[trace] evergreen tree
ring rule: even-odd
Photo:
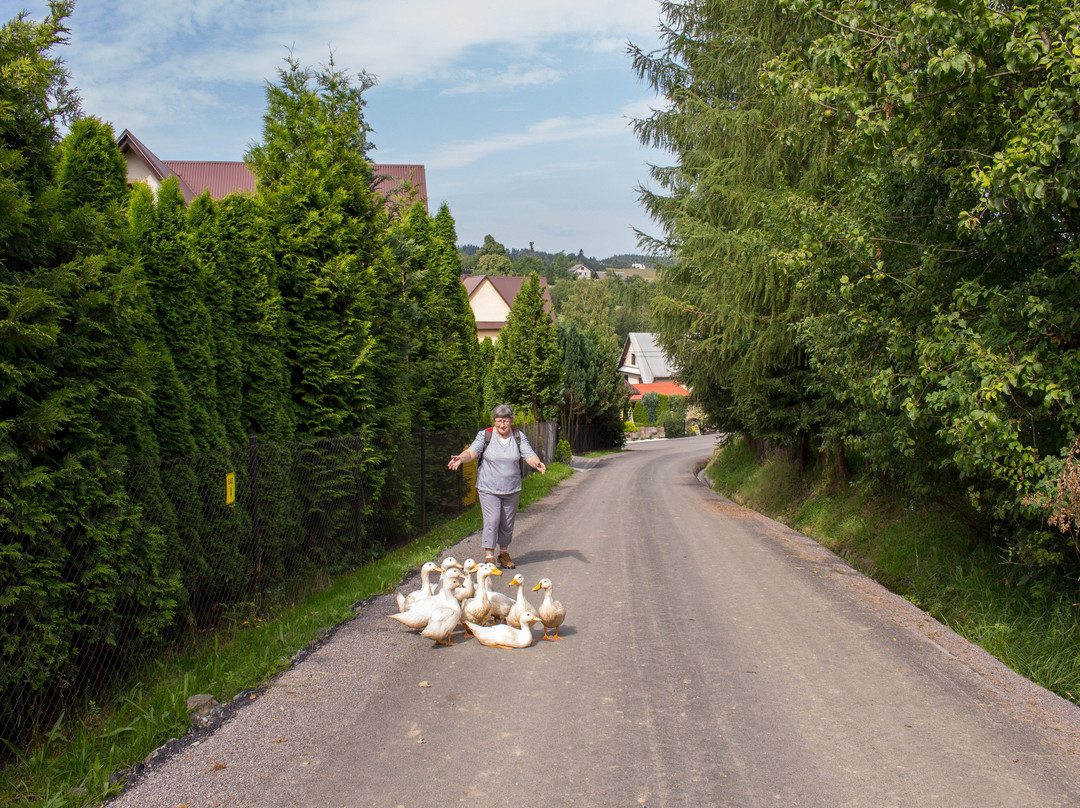
[[[285,316],[282,299],[277,289],[273,252],[267,221],[261,214],[262,208],[256,199],[239,195],[230,195],[218,203],[219,218],[216,274],[228,279],[232,290],[232,322],[241,351],[240,362],[240,434],[245,438],[256,435],[267,441],[288,441],[294,437],[293,411],[289,397],[285,364]]]
[[[206,191],[194,200],[188,209],[185,225],[190,262],[195,276],[203,279],[203,297],[207,311],[212,354],[210,359],[214,372],[215,401],[216,409],[214,416],[223,428],[225,445],[235,447],[248,442],[243,427],[242,346],[238,334],[234,295],[236,288],[232,262],[227,260],[218,206]]]
[[[573,320],[564,323],[560,322],[557,328],[557,338],[562,357],[563,372],[559,419],[561,433],[571,434],[574,427],[584,423],[588,411],[595,405],[598,376],[598,358],[591,342],[582,332]]]
[[[143,269],[148,282],[161,337],[170,354],[180,381],[184,386],[190,409],[188,418],[197,450],[203,452],[225,447],[225,433],[219,416],[212,322],[206,304],[206,282],[201,267],[194,261],[186,225],[187,212],[177,179],[169,176],[163,183],[157,194],[152,230],[146,231],[142,244]]]
[[[121,252],[123,179],[110,148],[111,132],[97,121],[77,122],[63,150],[57,147],[57,124],[78,108],[62,65],[50,50],[65,40],[70,3],[53,2],[46,22],[35,24],[23,14],[0,28],[0,285],[0,566],[0,736],[19,740],[23,730],[9,706],[30,703],[81,683],[81,674],[110,656],[135,658],[156,642],[173,615],[178,583],[166,568],[162,534],[140,524],[117,468],[146,434],[140,427],[146,403],[146,366],[129,322],[139,316],[139,289]],[[99,168],[102,186],[98,194],[86,184]]]
[[[332,63],[318,73],[289,58],[286,69],[278,70],[279,83],[267,88],[268,109],[264,117],[264,143],[251,149],[247,159],[259,183],[259,194],[272,228],[278,287],[286,310],[287,366],[294,421],[300,436],[341,435],[363,427],[377,427],[398,435],[408,422],[399,375],[404,352],[399,269],[394,263],[387,244],[388,216],[374,193],[362,96],[373,82],[361,73],[358,86]]]
[[[495,356],[493,366],[493,382],[495,393],[503,402],[527,409],[535,422],[555,416],[559,397],[562,371],[555,326],[542,298],[539,277],[533,273],[526,279],[516,297],[495,347]]]
[[[824,411],[804,354],[796,343],[796,327],[811,305],[797,279],[786,274],[783,256],[799,248],[800,228],[790,215],[803,198],[828,185],[830,139],[803,126],[808,114],[805,98],[778,98],[762,85],[760,72],[769,59],[801,43],[813,25],[775,0],[731,1],[708,3],[661,3],[668,24],[664,30],[665,48],[660,54],[633,53],[637,71],[673,103],[636,124],[642,141],[673,151],[679,164],[651,171],[662,192],[640,191],[647,210],[663,227],[663,237],[651,240],[653,251],[677,256],[678,261],[663,268],[655,302],[657,335],[699,403],[718,426],[777,444],[809,449],[811,438],[821,430]]]
[[[448,206],[443,202],[435,218],[432,231],[436,253],[434,257],[438,270],[439,295],[448,308],[446,336],[456,347],[456,386],[452,394],[455,400],[445,421],[446,427],[467,427],[487,421],[484,408],[483,377],[475,318],[470,305],[467,291],[461,279],[461,260],[456,248],[456,235],[455,224]]]
[[[277,267],[277,287],[284,305],[287,387],[291,394],[290,421],[301,439],[356,433],[361,452],[343,465],[328,464],[314,454],[304,462],[344,498],[355,491],[355,477],[362,474],[371,487],[365,518],[404,525],[411,519],[411,494],[400,486],[386,486],[390,471],[410,426],[405,374],[406,354],[401,271],[392,251],[389,214],[374,190],[375,179],[369,160],[363,94],[373,83],[364,73],[354,79],[331,64],[318,71],[306,68],[290,57],[276,84],[268,86],[263,143],[249,150],[247,160],[257,178],[260,203],[268,220]],[[329,547],[330,537],[347,535],[348,526],[324,522],[303,541],[338,558],[360,546],[359,540],[342,547]]]

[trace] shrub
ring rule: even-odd
[[[657,423],[660,408],[661,398],[659,394],[654,392],[647,392],[642,398],[642,404],[646,412],[649,425]]]
[[[572,457],[572,452],[571,447],[568,441],[564,439],[560,439],[557,443],[554,461],[566,464],[570,464]]]
[[[634,432],[638,431],[638,426],[634,422],[630,421],[626,421],[624,424],[624,432]]]

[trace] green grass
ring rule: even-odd
[[[1020,570],[1006,565],[993,547],[953,513],[937,508],[914,508],[865,480],[842,486],[819,472],[803,477],[792,462],[778,455],[758,461],[743,440],[732,440],[719,451],[707,471],[717,489],[734,500],[778,520],[820,542],[866,573],[980,646],[1026,678],[1080,705],[1080,596],[1075,581],[1054,580],[1036,570]]]
[[[581,455],[581,457],[588,458],[592,458],[621,453],[624,449],[620,448],[611,448],[607,449],[595,450]]]
[[[120,791],[121,784],[109,782],[113,775],[138,763],[167,740],[185,734],[190,726],[185,704],[188,696],[210,692],[223,704],[263,684],[289,666],[295,654],[323,637],[331,628],[353,616],[357,602],[395,588],[409,572],[482,527],[480,509],[474,506],[457,518],[440,525],[414,541],[349,574],[313,583],[296,602],[269,615],[249,615],[232,630],[196,640],[184,652],[163,658],[139,673],[126,691],[114,695],[107,704],[91,704],[76,717],[63,716],[38,745],[20,755],[0,771],[0,804],[72,808],[96,804]],[[519,508],[523,509],[548,495],[557,484],[574,474],[570,466],[552,462],[544,475],[530,475],[524,482]]]

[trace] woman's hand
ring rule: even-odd
[[[476,453],[469,448],[466,448],[461,454],[455,455],[451,455],[448,467],[451,471],[456,471],[465,463],[470,461],[478,456]]]

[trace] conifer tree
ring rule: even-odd
[[[187,212],[177,179],[169,176],[157,192],[153,229],[144,243],[143,266],[154,304],[158,327],[190,402],[189,421],[198,451],[204,452],[225,447],[225,433],[219,415],[213,331],[209,312],[206,305],[206,279],[201,267],[194,261],[186,226]]]
[[[366,517],[407,523],[411,501],[406,491],[387,487],[388,471],[409,429],[409,410],[404,379],[405,348],[400,271],[389,240],[389,214],[374,190],[362,96],[373,82],[363,73],[354,79],[331,63],[318,71],[304,67],[291,57],[278,73],[278,83],[268,87],[263,143],[249,150],[247,160],[257,178],[260,203],[269,224],[277,267],[277,287],[284,305],[287,387],[292,397],[290,418],[300,439],[355,434],[362,451],[349,468],[322,468],[330,486],[338,485],[346,497],[350,475],[364,473],[372,493]],[[308,544],[320,547],[324,537],[335,535],[334,526],[324,525]],[[336,555],[359,545],[355,541],[343,548],[325,548]]]
[[[257,178],[276,250],[278,287],[286,310],[287,360],[294,421],[300,436],[339,435],[374,425],[398,434],[408,423],[399,375],[405,346],[401,315],[400,275],[387,246],[388,215],[374,193],[366,124],[363,118],[363,93],[373,84],[370,78],[361,73],[358,84],[331,64],[318,72],[304,67],[291,57],[278,73],[279,83],[268,87],[263,143],[250,150],[247,159]]]
[[[555,325],[541,295],[539,277],[534,272],[526,279],[515,299],[496,344],[492,378],[495,393],[503,402],[527,409],[534,421],[555,417],[559,397],[562,372]]]
[[[77,109],[77,99],[66,89],[67,73],[50,51],[67,37],[64,22],[72,4],[55,1],[45,22],[36,25],[23,14],[0,28],[0,283],[0,575],[0,734],[20,740],[19,716],[8,713],[10,705],[38,700],[46,689],[61,690],[79,683],[80,669],[111,654],[138,654],[158,635],[174,613],[177,582],[164,567],[161,534],[141,527],[117,470],[140,435],[139,418],[145,411],[146,377],[128,320],[138,315],[139,293],[121,254],[123,179],[110,148],[111,132],[97,121],[75,122],[60,165],[57,126]],[[87,178],[101,168],[101,193],[88,186]]]
[[[233,194],[218,202],[219,218],[216,273],[229,280],[233,295],[232,316],[237,339],[242,348],[239,365],[241,394],[240,431],[243,437],[258,436],[269,441],[284,441],[293,439],[294,429],[285,369],[284,316],[283,303],[277,289],[275,268],[267,220],[260,214],[261,206],[254,198]]]
[[[762,83],[760,73],[771,57],[800,44],[810,25],[803,16],[789,13],[777,0],[729,1],[709,3],[663,2],[665,49],[657,55],[634,51],[637,72],[673,103],[636,124],[642,141],[673,151],[678,163],[651,171],[660,191],[641,190],[644,206],[663,228],[663,236],[648,241],[654,250],[679,258],[663,268],[655,304],[659,339],[698,401],[717,426],[781,445],[805,448],[820,429],[823,412],[805,356],[797,344],[796,327],[811,305],[796,278],[785,273],[784,254],[798,250],[801,230],[791,214],[801,208],[801,197],[828,185],[830,140],[806,126],[806,99],[776,97]]]
[[[444,411],[440,428],[455,428],[468,427],[484,422],[482,374],[479,367],[479,346],[475,320],[461,276],[461,260],[456,247],[456,233],[454,221],[447,205],[443,203],[433,221],[430,231],[431,255],[430,264],[434,278],[434,294],[440,302],[442,339],[447,347],[444,367],[439,370],[444,378],[442,393],[444,397]]]

